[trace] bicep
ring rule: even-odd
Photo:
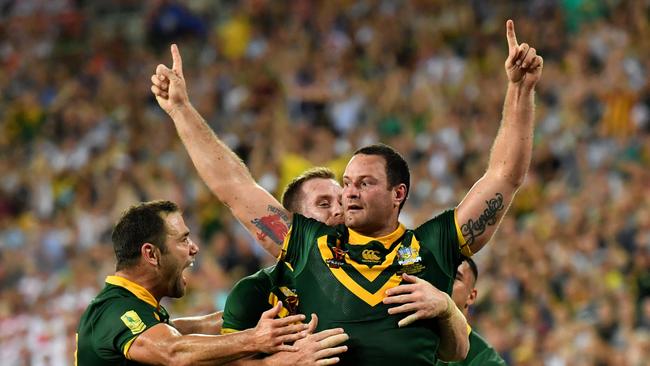
[[[151,364],[169,364],[170,360],[170,344],[176,338],[181,336],[180,332],[168,324],[160,323],[148,329],[137,336],[131,344],[129,348],[125,353],[129,359],[140,363]]]
[[[457,224],[466,243],[470,248],[472,253],[479,251],[490,239],[496,231],[501,220],[505,214],[516,192],[516,187],[494,176],[486,175],[476,182],[462,201],[457,208],[456,216]]]
[[[280,249],[291,224],[292,214],[285,209],[274,196],[255,183],[254,185],[246,187],[233,187],[233,198],[226,203],[230,208],[233,214],[246,228],[268,253],[276,258],[280,253]]]

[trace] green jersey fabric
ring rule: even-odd
[[[392,316],[388,314],[388,306],[382,303],[386,290],[400,284],[402,271],[425,279],[447,294],[451,293],[456,270],[460,262],[460,248],[462,237],[456,223],[453,210],[449,210],[430,220],[414,230],[410,230],[401,225],[392,233],[380,238],[367,237],[343,226],[329,227],[317,221],[294,214],[292,226],[283,246],[282,258],[292,266],[296,288],[300,297],[299,312],[305,314],[316,313],[319,317],[318,330],[342,326],[349,335],[348,351],[341,356],[341,365],[435,365],[439,338],[433,329],[431,321],[420,321],[403,328],[397,326],[398,321],[407,315],[401,314]]]
[[[470,347],[468,354],[465,360],[460,362],[446,362],[438,361],[438,366],[479,366],[483,365],[488,366],[506,366],[505,362],[486,340],[476,332],[472,330],[469,335]]]
[[[280,262],[275,265],[261,270],[254,274],[240,280],[232,289],[227,299],[223,315],[223,324],[221,333],[225,334],[255,327],[264,311],[271,309],[278,301],[282,301],[283,307],[278,317],[297,314],[298,304],[298,298],[296,294],[291,271],[285,263]]]
[[[139,334],[159,323],[168,323],[169,317],[167,312],[147,290],[137,284],[119,276],[107,276],[105,287],[91,302],[82,316],[77,331],[77,349],[75,353],[75,365],[88,366],[141,365],[128,359],[128,351],[132,343]]]

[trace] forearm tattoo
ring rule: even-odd
[[[268,236],[275,244],[281,245],[285,238],[288,232],[290,224],[288,215],[280,208],[269,205],[267,209],[271,214],[260,218],[253,219],[251,222],[253,224],[260,230],[257,234],[257,239],[261,241],[265,240]]]
[[[467,223],[466,223],[461,226],[461,232],[466,239],[466,245],[471,245],[475,240],[479,236],[485,232],[487,226],[491,226],[497,224],[497,212],[504,209],[503,200],[503,196],[501,193],[497,192],[495,197],[486,201],[487,207],[480,216],[475,220],[470,218]]]

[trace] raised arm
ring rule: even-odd
[[[506,24],[509,54],[505,64],[508,81],[501,124],[491,150],[488,167],[484,175],[477,181],[457,208],[457,222],[465,241],[473,254],[481,249],[492,237],[518,189],[521,185],[529,168],[532,152],[534,121],[534,87],[542,75],[543,61],[541,56],[536,55],[536,50],[525,43],[518,45],[512,20],[508,20]]]
[[[290,227],[292,215],[270,194],[255,182],[248,169],[237,155],[217,137],[189,100],[182,67],[182,61],[177,45],[171,45],[173,64],[171,69],[161,64],[157,66],[156,72],[151,78],[152,84],[151,89],[159,104],[172,119],[180,137],[202,179],[219,200],[229,207],[232,213],[256,238],[271,255],[278,256],[280,252],[280,246]]]

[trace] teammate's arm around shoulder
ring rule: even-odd
[[[181,54],[176,45],[171,45],[173,64],[171,69],[162,64],[158,65],[151,79],[151,90],[160,106],[173,120],[178,133],[194,164],[201,178],[222,203],[228,206],[233,214],[258,240],[269,253],[276,256],[280,253],[280,248],[291,222],[291,216],[274,197],[256,183],[245,164],[224,142],[220,140],[190,102],[183,73]]]
[[[206,315],[189,317],[177,318],[170,320],[170,324],[182,334],[203,334],[216,335],[221,334],[221,329],[223,322],[223,311],[219,311]]]
[[[298,350],[296,346],[288,344],[307,337],[308,324],[299,323],[305,319],[304,315],[296,315],[279,319],[275,319],[281,308],[281,302],[273,308],[262,314],[259,322],[255,328],[231,334],[214,336],[193,334],[183,335],[170,325],[163,323],[158,324],[145,331],[138,336],[127,351],[127,358],[141,363],[163,365],[194,365],[226,363],[243,357],[258,353],[294,352]]]
[[[474,253],[481,249],[493,235],[519,187],[522,185],[530,164],[532,152],[534,123],[534,89],[541,76],[544,60],[536,54],[536,50],[525,43],[518,44],[512,19],[506,22],[506,31],[509,54],[505,63],[505,68],[508,79],[508,84],[504,103],[502,121],[490,153],[488,167],[485,174],[475,184],[457,208],[457,224],[469,249]]]

